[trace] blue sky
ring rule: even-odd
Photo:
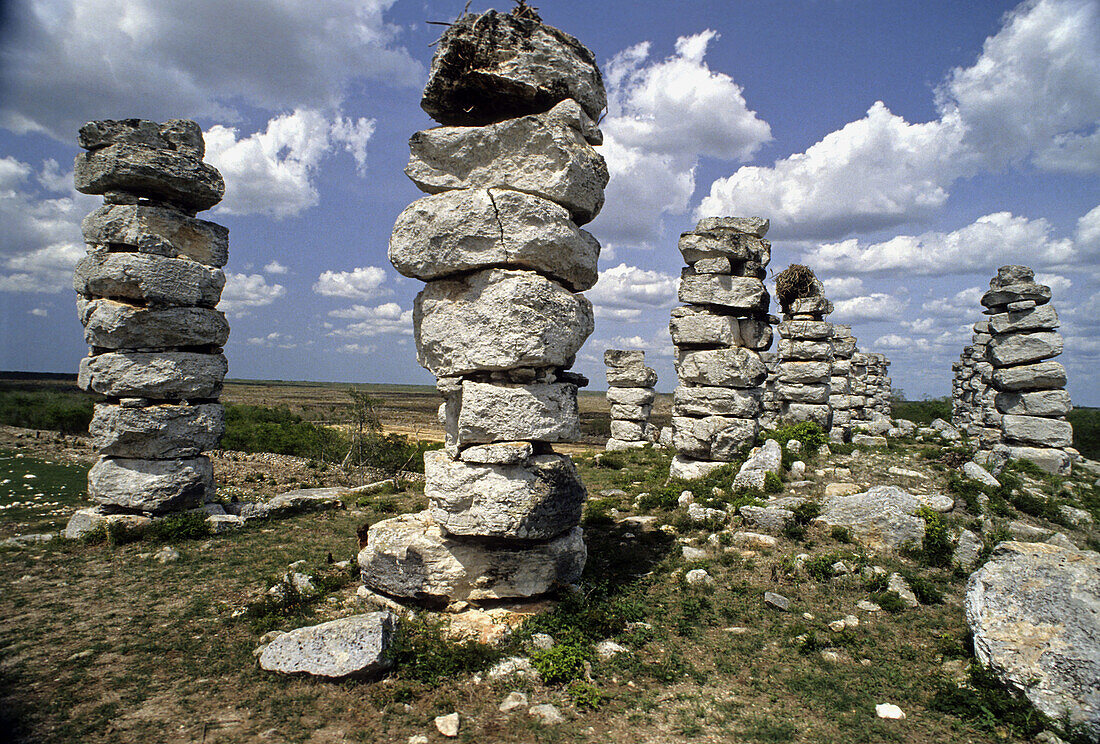
[[[666,392],[675,386],[667,324],[681,264],[676,238],[701,216],[758,214],[772,219],[773,271],[799,261],[817,270],[837,308],[832,320],[850,323],[862,349],[889,355],[894,383],[912,397],[949,393],[951,368],[980,313],[978,298],[999,264],[1028,263],[1054,288],[1054,303],[1062,318],[1071,395],[1082,406],[1100,402],[1100,0],[959,3],[822,0],[815,2],[581,2],[544,0],[539,7],[544,20],[578,37],[598,58],[610,93],[603,151],[611,173],[604,212],[588,227],[603,244],[600,283],[587,293],[597,308],[597,326],[576,365],[603,388],[602,351],[609,346],[645,348]],[[433,125],[418,104],[439,22],[457,17],[466,0],[15,0],[0,9],[0,369],[74,371],[84,353],[69,276],[81,253],[80,220],[99,200],[71,191],[76,130],[84,121],[100,118],[194,118],[206,132],[209,160],[228,181],[224,204],[203,215],[231,228],[229,278],[222,306],[234,328],[227,349],[232,377],[426,383],[433,379],[415,363],[410,308],[421,283],[398,276],[385,257],[395,216],[420,194],[403,174],[410,134]]]

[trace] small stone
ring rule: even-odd
[[[628,649],[621,645],[608,639],[600,642],[595,646],[595,652],[600,659],[606,660],[623,653],[627,653]]]
[[[682,547],[682,554],[684,559],[688,561],[694,561],[705,560],[707,556],[707,552],[705,550],[686,545]]]
[[[700,568],[696,568],[688,571],[685,575],[686,582],[690,585],[714,585],[714,579],[710,576],[708,572]]]
[[[910,608],[915,608],[921,606],[915,595],[909,586],[908,582],[899,573],[893,573],[888,577],[887,590],[896,593],[904,604]]]
[[[768,591],[764,592],[764,601],[765,603],[782,611],[788,611],[790,607],[790,600],[786,597],[780,594]]]
[[[845,630],[846,626],[845,620],[839,619],[840,620],[831,621],[828,625],[831,631],[837,632],[841,632]]]
[[[522,708],[526,708],[529,704],[527,695],[524,692],[514,691],[510,693],[498,707],[498,711],[506,713]]]
[[[566,720],[557,707],[551,704],[541,704],[530,707],[528,711],[530,715],[536,717],[544,725],[554,725],[564,723]]]
[[[963,474],[967,477],[989,487],[996,488],[1000,486],[999,481],[980,465],[972,461],[964,463],[962,470]]]
[[[887,704],[877,704],[875,707],[877,718],[888,719],[903,720],[907,716],[897,705],[885,703]]]
[[[876,603],[866,600],[860,600],[856,605],[857,609],[867,612],[879,612],[882,608]]]
[[[441,735],[449,738],[453,738],[458,736],[460,721],[458,712],[454,712],[443,716],[439,716],[434,719],[434,724]]]
[[[530,658],[517,656],[506,658],[496,663],[487,673],[487,677],[492,680],[501,679],[514,676],[520,678],[526,678],[536,680],[540,677],[532,664]]]
[[[154,555],[154,558],[159,562],[163,564],[180,560],[180,554],[178,550],[171,546],[165,546]]]

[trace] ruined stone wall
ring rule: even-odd
[[[203,162],[204,146],[201,129],[194,122],[175,120],[162,123],[134,119],[90,122],[80,129],[75,175],[77,191],[104,196],[104,205],[87,216],[81,229],[89,251],[76,266],[74,277],[78,311],[90,352],[79,368],[79,387],[106,396],[96,407],[89,431],[100,457],[88,475],[88,492],[97,513],[161,514],[201,507],[214,488],[211,463],[201,452],[216,447],[224,429],[224,409],[218,401],[228,364],[222,350],[230,330],[224,314],[215,309],[226,279],[221,269],[228,259],[228,229],[195,217],[197,212],[214,207],[225,193],[219,172]]]
[[[656,441],[658,434],[657,428],[648,421],[656,394],[654,388],[657,381],[657,373],[645,365],[644,351],[607,349],[604,355],[608,387],[607,398],[609,404],[611,437],[606,444],[606,449],[612,451],[643,447]]]
[[[833,331],[831,339],[833,356],[833,361],[830,373],[830,384],[829,402],[832,412],[832,422],[831,439],[845,443],[851,439],[853,412],[862,402],[855,399],[852,390],[852,357],[856,351],[857,343],[849,325],[833,324]]]
[[[813,421],[829,432],[832,424],[832,410],[830,404],[830,381],[833,363],[833,325],[824,319],[833,309],[832,303],[823,296],[820,282],[815,279],[813,293],[798,297],[783,308],[783,321],[779,324],[778,367],[776,398],[779,404],[779,419],[788,422]]]
[[[568,370],[594,326],[592,304],[580,293],[596,284],[599,244],[580,227],[599,213],[608,176],[603,158],[592,148],[603,140],[594,122],[606,105],[602,80],[593,55],[574,38],[540,22],[528,7],[522,13],[465,15],[448,28],[439,41],[421,106],[442,126],[413,134],[406,175],[428,196],[413,203],[398,217],[390,242],[389,259],[401,274],[428,282],[414,302],[414,333],[419,363],[434,374],[443,399],[446,449],[425,454],[426,511],[373,524],[359,559],[365,587],[390,596],[441,603],[528,597],[577,581],[587,557],[579,523],[586,494],[570,457],[553,452],[552,443],[573,441],[580,435],[576,390],[588,380]]]
[[[759,353],[771,345],[772,332],[768,316],[770,297],[762,282],[770,256],[770,243],[764,239],[769,221],[759,218],[720,217],[702,219],[693,230],[682,234],[678,246],[688,266],[683,270],[678,299],[686,304],[672,310],[670,326],[679,383],[674,394],[672,425],[674,446],[677,451],[670,470],[673,477],[693,478],[734,459],[742,446],[753,442],[758,431],[767,372]]]

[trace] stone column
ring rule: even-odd
[[[438,43],[421,106],[442,126],[413,134],[407,174],[427,196],[411,204],[397,219],[388,249],[391,262],[401,274],[428,282],[414,303],[414,333],[419,363],[434,374],[443,397],[446,449],[425,454],[425,491],[430,509],[373,524],[358,559],[366,588],[388,595],[438,604],[536,596],[578,580],[587,556],[579,521],[586,492],[569,457],[554,452],[551,443],[573,441],[580,435],[576,390],[588,380],[567,370],[594,327],[592,305],[580,292],[596,284],[599,244],[579,226],[597,216],[609,175],[602,157],[592,148],[603,140],[594,122],[606,105],[603,83],[592,53],[571,36],[542,23],[529,7],[522,6],[509,13],[466,14],[446,30]]]
[[[644,351],[607,349],[604,355],[608,387],[607,398],[610,406],[611,436],[606,445],[607,451],[612,451],[643,447],[656,441],[658,432],[655,426],[649,423],[649,418],[656,395],[654,388],[657,380],[656,371],[644,365]]]
[[[980,301],[987,310],[990,336],[986,357],[992,366],[992,386],[995,391],[995,408],[1000,415],[1003,444],[994,445],[994,456],[1029,460],[1049,472],[1069,474],[1072,459],[1065,450],[1073,445],[1072,428],[1065,415],[1071,410],[1070,398],[1065,390],[1066,374],[1062,364],[1051,360],[1063,352],[1063,340],[1056,330],[1060,320],[1050,303],[1051,291],[1049,287],[1035,283],[1033,270],[1025,266],[1003,266]]]
[[[873,411],[889,419],[891,412],[890,396],[892,391],[892,379],[887,375],[890,362],[885,355],[878,353],[871,354],[874,361],[869,373],[874,386],[874,398]]]
[[[849,441],[851,437],[853,413],[852,409],[856,407],[851,384],[852,370],[852,357],[856,350],[856,339],[852,335],[850,325],[832,324],[833,332],[832,338],[833,362],[831,369],[829,403],[832,410],[832,425],[831,436],[835,441],[844,442]]]
[[[770,244],[764,237],[770,223],[764,218],[721,217],[701,219],[693,231],[682,233],[678,246],[688,266],[683,270],[678,294],[683,306],[672,309],[670,330],[675,352],[678,386],[675,390],[672,421],[675,455],[670,470],[671,477],[694,478],[737,458],[740,449],[753,443],[758,432],[767,372],[759,352],[770,347],[772,335],[768,312],[771,299],[762,281],[770,258]]]
[[[794,422],[814,421],[826,431],[831,429],[830,381],[833,358],[832,336],[834,327],[824,319],[833,309],[832,303],[823,296],[823,286],[806,266],[793,265],[776,276],[777,293],[782,304],[783,320],[778,327],[780,338],[778,349],[779,358],[776,396],[779,403],[779,417],[781,421]]]
[[[763,413],[760,420],[761,427],[766,429],[774,428],[778,420],[780,404],[776,396],[776,389],[778,374],[778,356],[776,352],[761,352],[760,356],[765,365],[767,372],[763,400]]]
[[[197,212],[213,207],[224,196],[224,183],[217,170],[203,162],[204,144],[200,127],[192,121],[171,120],[165,123],[133,119],[89,122],[80,129],[79,144],[85,151],[75,158],[75,179],[77,191],[104,196],[104,205],[87,216],[81,229],[89,251],[76,266],[74,280],[79,314],[91,352],[79,365],[79,387],[107,397],[96,405],[89,431],[100,458],[89,472],[88,491],[97,508],[76,516],[85,522],[112,513],[157,515],[201,507],[214,488],[211,461],[200,453],[215,447],[224,431],[224,408],[218,401],[228,364],[222,350],[230,330],[224,314],[215,309],[226,279],[221,268],[228,259],[228,229],[195,217]]]

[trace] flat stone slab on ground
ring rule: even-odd
[[[313,626],[298,628],[277,637],[264,648],[259,658],[260,667],[265,670],[289,674],[300,673],[329,678],[362,677],[377,675],[389,669],[393,663],[390,653],[390,642],[396,619],[390,612],[374,612],[335,620]]]
[[[979,661],[1015,689],[1022,691],[1034,706],[1057,722],[1067,716],[1070,723],[1081,726],[1086,736],[1100,738],[1100,555],[1038,543],[1007,542],[999,544],[988,562],[969,579],[965,605],[967,621],[974,636],[974,648]]]

